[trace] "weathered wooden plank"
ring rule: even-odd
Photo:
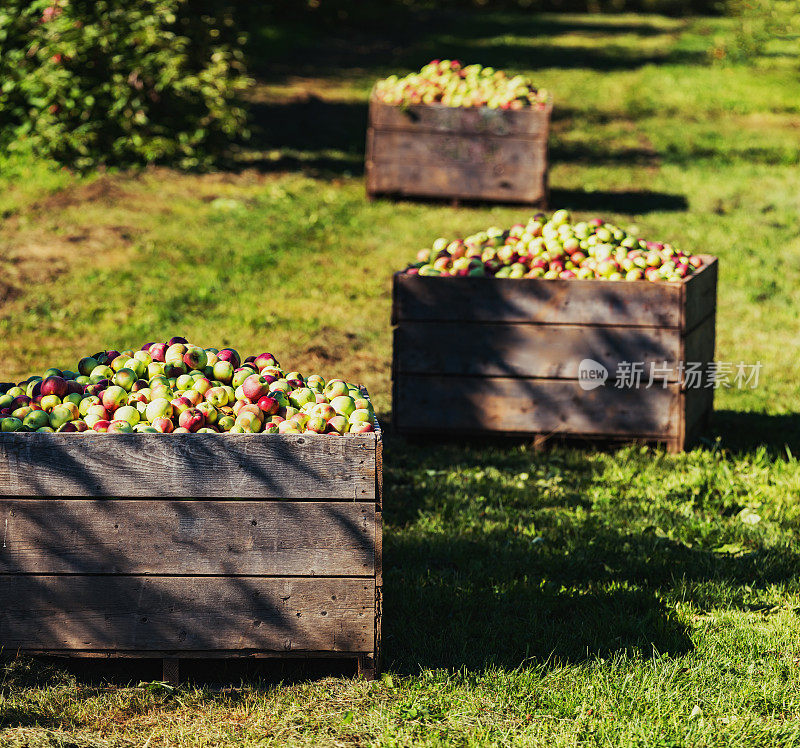
[[[529,170],[515,170],[507,172],[502,166],[485,170],[469,164],[436,164],[387,162],[383,163],[367,163],[367,190],[372,195],[385,194],[407,196],[469,200],[488,200],[535,204],[543,203],[547,195],[546,175],[538,166]]]
[[[705,263],[696,274],[689,277],[685,283],[685,307],[683,325],[684,330],[690,331],[707,317],[710,313],[716,309],[718,274],[718,262],[716,258],[709,256],[702,256]]]
[[[369,576],[375,574],[376,552],[376,505],[366,502],[227,501],[0,499],[0,574],[107,574]]]
[[[244,434],[41,434],[8,433],[0,435],[0,496],[32,496],[82,497],[99,496],[202,498],[268,498],[373,500],[375,496],[375,434],[337,436]]]
[[[625,389],[614,387],[612,382],[591,391],[584,391],[575,380],[561,380],[399,375],[393,410],[397,431],[408,433],[438,433],[465,434],[489,431],[512,434],[554,434],[599,435],[662,438],[678,434],[681,394],[677,384],[651,388]]]
[[[542,173],[546,168],[546,141],[507,137],[500,137],[430,133],[422,135],[408,132],[375,130],[373,138],[373,164],[382,169],[395,165],[415,164],[425,169],[441,166],[462,167],[461,174],[483,176],[488,169],[490,174],[510,177],[514,175],[530,179],[534,175]]]
[[[375,627],[375,585],[373,579],[221,577],[96,576],[18,576],[0,586],[0,644],[7,652],[19,649],[42,650],[168,650],[178,652],[194,650],[222,650],[374,652]]]
[[[591,358],[613,373],[621,362],[644,362],[645,378],[652,362],[659,366],[666,361],[672,368],[671,382],[678,378],[678,362],[681,354],[680,331],[672,328],[652,328],[511,323],[504,324],[486,323],[464,324],[456,322],[414,322],[406,321],[394,329],[395,370],[401,374],[434,374],[456,376],[485,376],[578,379],[580,361]]]
[[[546,137],[551,113],[551,106],[513,111],[483,107],[453,108],[439,104],[419,105],[403,107],[384,104],[373,97],[370,102],[369,115],[371,125],[377,129],[408,131],[416,133],[428,132],[464,133],[500,136],[510,135]]]
[[[681,328],[681,284],[653,283],[647,281],[613,282],[594,280],[571,280],[511,279],[488,277],[426,277],[399,273],[394,275],[394,299],[393,322],[414,321],[452,321],[464,324],[474,322],[517,322]]]

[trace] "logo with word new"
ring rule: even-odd
[[[601,364],[591,359],[583,359],[580,363],[578,369],[578,378],[579,386],[585,391],[591,391],[605,384],[609,374],[608,370]]]

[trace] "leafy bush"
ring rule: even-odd
[[[221,12],[214,0],[127,0],[122,4],[109,0],[5,0],[0,7],[0,145],[10,150],[26,148],[80,168],[105,163],[122,164],[160,162],[192,167],[207,165],[231,139],[245,134],[246,113],[237,98],[245,83],[242,47],[244,42],[229,12]]]

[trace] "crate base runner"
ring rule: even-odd
[[[333,653],[328,651],[310,652],[270,652],[239,650],[219,650],[176,652],[157,650],[128,652],[124,651],[60,650],[25,650],[28,655],[69,659],[103,659],[107,660],[146,659],[162,660],[162,680],[173,685],[181,683],[181,663],[186,661],[207,660],[241,660],[245,659],[258,660],[325,660],[352,661],[358,675],[366,680],[373,680],[378,673],[377,661],[372,654]]]
[[[356,659],[363,674],[372,674],[379,660],[381,615],[381,433],[337,437],[272,435],[149,435],[13,434],[0,435],[0,523],[4,531],[0,557],[0,647],[7,652],[112,657],[162,657],[169,669],[186,657],[338,657]]]

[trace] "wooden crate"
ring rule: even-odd
[[[457,202],[463,200],[491,201],[546,206],[548,193],[547,177],[548,173],[547,146],[551,106],[511,111],[485,107],[453,108],[438,104],[416,105],[405,108],[384,104],[373,96],[370,100],[366,155],[366,191],[370,199],[378,195],[408,196],[447,199]]]
[[[364,676],[374,675],[380,652],[382,578],[381,567],[381,509],[382,439],[379,432],[341,436],[242,434],[1,434],[0,444],[0,646],[4,651],[77,656],[159,657],[165,661],[165,677],[177,677],[176,663],[183,657],[355,657]]]
[[[713,406],[713,388],[684,388],[679,381],[678,362],[710,363],[714,357],[717,274],[717,260],[705,256],[707,265],[681,283],[613,282],[594,280],[565,280],[423,277],[396,273],[393,286],[393,424],[402,434],[500,434],[534,436],[539,441],[556,435],[607,440],[621,439],[664,442],[672,452],[692,444],[707,426]],[[584,358],[594,360],[609,369],[610,378],[605,385],[586,392],[579,382],[579,365]],[[620,362],[645,362],[642,388],[617,388],[613,379]],[[673,368],[665,383],[646,388],[651,362]]]

